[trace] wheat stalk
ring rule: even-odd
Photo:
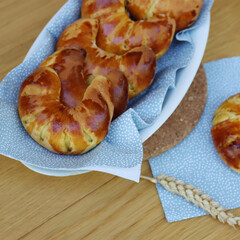
[[[152,178],[144,176],[141,176],[142,179],[145,179],[150,181],[153,183],[159,183],[167,190],[184,198],[189,202],[194,204],[198,207],[202,208],[203,209],[213,217],[213,218],[218,220],[223,223],[227,223],[228,224],[236,229],[236,226],[240,226],[240,217],[235,217],[232,213],[228,213],[226,208],[219,206],[219,203],[213,200],[212,199],[208,194],[204,194],[200,189],[196,189],[193,185],[186,184],[181,180],[177,180],[176,181],[174,177],[169,177],[163,174],[161,175],[160,175],[156,178]]]

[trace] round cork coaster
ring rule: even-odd
[[[143,143],[143,151],[144,149],[143,161],[161,154],[167,151],[175,146],[181,142],[194,128],[200,119],[206,103],[207,95],[207,81],[204,69],[202,65],[201,65],[188,91],[179,105],[172,115],[169,118],[150,138]]]

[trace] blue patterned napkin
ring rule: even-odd
[[[191,29],[196,28],[204,22],[209,14],[211,6],[213,1],[206,1],[198,21],[189,29],[177,34],[168,52],[159,60],[155,79],[153,84],[145,91],[130,102],[128,110],[114,121],[111,125],[109,133],[104,141],[91,151],[83,155],[73,156],[64,156],[55,154],[45,149],[38,144],[27,134],[18,117],[17,104],[18,93],[22,82],[45,58],[54,52],[57,39],[65,27],[80,17],[80,11],[81,1],[77,0],[69,0],[50,21],[44,29],[24,60],[24,62],[11,71],[3,80],[0,85],[0,154],[4,155],[36,167],[53,170],[91,170],[102,171],[139,182],[143,152],[139,131],[151,125],[160,113],[163,102],[168,89],[175,86],[175,76],[177,70],[186,66],[190,60],[194,51],[194,47],[191,41]]]
[[[202,116],[198,124],[188,137],[177,146],[165,153],[149,160],[153,175],[155,177],[161,174],[165,174],[182,180],[186,183],[194,185],[197,188],[210,195],[214,200],[219,202],[221,206],[231,209],[240,207],[240,175],[229,168],[220,158],[214,147],[211,137],[212,118],[217,108],[229,97],[240,92],[240,57],[220,60],[204,64],[208,82],[208,96],[206,106]],[[160,197],[167,221],[171,222],[199,216],[206,215],[205,211],[196,207],[184,199],[172,194],[157,184],[156,186]]]

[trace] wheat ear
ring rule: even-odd
[[[228,210],[223,207],[219,206],[219,202],[213,201],[211,197],[207,194],[202,193],[201,189],[197,189],[192,185],[186,184],[181,180],[177,180],[176,181],[174,177],[169,177],[164,174],[160,175],[156,178],[147,177],[145,176],[141,176],[142,179],[145,179],[150,181],[153,183],[159,183],[167,190],[184,198],[189,202],[194,204],[198,207],[202,208],[203,209],[213,217],[213,218],[218,220],[223,223],[226,223],[235,228],[236,226],[240,226],[240,217],[235,217],[232,213],[228,213],[227,211]]]

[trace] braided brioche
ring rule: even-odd
[[[130,19],[125,9],[126,0],[83,0],[82,2],[81,13],[83,18],[91,18],[100,20],[100,25],[97,37],[97,45],[106,51],[118,54],[123,54],[135,47],[146,46],[150,47],[158,57],[162,56],[166,52],[170,45],[175,32],[175,21],[166,15],[154,19],[148,20],[134,21]]]
[[[212,138],[217,151],[224,162],[231,168],[240,174],[240,93],[231,97],[222,104],[216,111],[214,115],[213,122],[213,126],[211,130]]]
[[[113,91],[111,82],[106,76],[96,76],[88,87],[83,74],[83,67],[86,54],[84,50],[71,48],[58,51],[44,61],[22,84],[19,95],[18,104],[19,115],[23,125],[32,138],[44,147],[53,152],[63,154],[76,154],[83,153],[91,149],[104,139],[107,134],[111,121],[113,113]]]
[[[84,70],[84,74],[90,79],[94,76],[99,75],[106,75],[110,71],[118,69],[123,72],[128,81],[129,93],[129,97],[130,99],[136,96],[150,85],[154,77],[156,66],[156,58],[152,50],[147,47],[141,47],[135,48],[129,51],[123,55],[118,55],[111,53],[105,51],[98,47],[96,43],[96,38],[98,33],[99,25],[99,21],[95,19],[84,19],[84,18],[76,21],[68,26],[63,32],[59,38],[57,45],[57,49],[68,47],[77,47],[85,49],[87,53],[85,66]]]
[[[167,14],[176,21],[176,31],[182,30],[190,26],[195,22],[198,17],[200,12],[203,5],[204,0],[127,0],[126,6],[128,10],[134,18],[139,19],[145,19],[149,20],[157,18],[162,16],[162,14]]]

